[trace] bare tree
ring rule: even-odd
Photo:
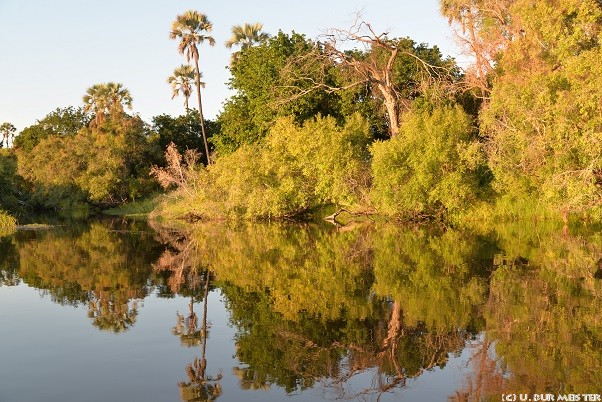
[[[175,187],[179,190],[184,190],[187,194],[192,195],[196,187],[196,180],[198,173],[195,167],[199,157],[198,153],[193,150],[186,150],[185,154],[181,155],[172,141],[168,146],[165,155],[167,166],[163,168],[153,165],[149,174],[155,177],[161,186],[165,188]]]
[[[318,89],[334,92],[367,85],[371,90],[372,96],[381,101],[386,111],[389,134],[392,138],[398,134],[401,114],[409,109],[412,99],[433,83],[453,76],[447,65],[439,65],[425,58],[421,57],[413,41],[406,38],[398,39],[390,39],[387,32],[379,34],[359,14],[351,29],[330,29],[316,45],[313,53],[291,61],[282,73],[291,95],[287,100],[298,98]],[[402,57],[405,62],[413,63],[413,77],[400,77],[395,66]],[[327,81],[328,71],[334,67],[342,71],[344,76],[343,82],[337,84]],[[321,71],[316,74],[316,64],[322,64]],[[352,45],[361,49],[348,50]],[[406,79],[401,85],[399,81]]]

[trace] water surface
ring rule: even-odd
[[[0,241],[0,401],[197,401],[434,400],[498,400],[503,392],[600,393],[602,381],[602,246],[600,233],[593,229],[567,232],[559,228],[512,225],[476,232],[363,223],[341,228],[319,225],[242,225],[204,224],[187,231],[148,227],[145,223],[102,220],[39,231],[21,231]]]

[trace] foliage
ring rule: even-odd
[[[162,153],[166,151],[169,144],[174,143],[179,153],[183,154],[188,150],[194,150],[202,154],[201,161],[206,164],[207,160],[204,151],[201,132],[202,132],[199,114],[190,109],[186,114],[175,117],[164,114],[153,117],[151,130]],[[204,120],[208,138],[211,140],[216,133],[219,132],[219,124],[211,120]],[[164,166],[166,162],[162,158],[155,163],[160,166]]]
[[[90,121],[90,116],[81,108],[68,107],[64,108],[58,108],[44,117],[33,125],[22,130],[16,138],[13,147],[23,149],[29,152],[41,141],[51,136],[73,136],[82,128],[87,126]]]
[[[107,116],[118,118],[124,116],[124,107],[132,109],[132,97],[128,89],[124,88],[122,83],[108,82],[106,83],[96,84],[87,89],[86,93],[83,97],[84,107],[84,111],[94,115],[94,123],[99,126]]]
[[[17,223],[16,219],[5,211],[1,209],[0,210],[0,234],[8,230],[14,229],[16,227]]]
[[[599,155],[602,151],[600,108],[602,100],[600,93],[602,72],[599,61],[601,57],[602,7],[598,1],[590,0],[539,1],[535,4],[527,0],[496,2],[487,0],[459,1],[443,1],[444,12],[453,20],[460,22],[473,38],[468,41],[477,55],[477,69],[481,69],[481,87],[488,96],[481,113],[481,133],[487,140],[488,163],[494,175],[494,188],[501,194],[517,200],[534,198],[547,209],[554,209],[566,217],[570,212],[599,214],[602,203],[602,167]]]
[[[35,203],[42,207],[65,210],[75,206],[84,207],[89,203],[109,205],[140,197],[151,192],[155,188],[148,174],[150,167],[148,161],[150,155],[156,154],[149,143],[147,126],[138,118],[123,117],[116,119],[108,118],[98,126],[81,129],[75,136],[52,136],[43,140],[29,152],[23,149],[17,152],[19,163],[19,172],[29,184]]]
[[[205,126],[202,104],[201,87],[201,72],[199,66],[199,56],[198,45],[202,44],[206,41],[212,47],[215,43],[214,37],[205,34],[212,32],[212,24],[208,19],[206,15],[195,10],[189,10],[178,16],[173,22],[169,35],[170,39],[179,40],[178,47],[179,54],[185,55],[188,62],[194,61],[195,82],[202,135],[207,163],[211,163],[210,153]]]
[[[388,141],[374,143],[371,149],[373,182],[371,197],[378,211],[385,214],[416,218],[426,215],[436,215],[446,212],[460,212],[477,199],[486,182],[487,177],[481,145],[475,135],[470,117],[458,106],[437,106],[431,107],[416,108],[405,116],[398,136]]]
[[[308,121],[300,128],[290,119],[281,119],[275,124],[267,138],[260,144],[243,146],[233,153],[218,159],[215,164],[201,171],[196,192],[192,195],[186,195],[178,203],[189,205],[187,213],[200,218],[230,218],[243,217],[251,219],[294,217],[320,205],[332,203],[349,206],[359,204],[368,179],[367,168],[367,144],[369,136],[366,124],[358,115],[343,126],[338,126],[333,118],[318,118],[314,121]]]
[[[313,50],[314,44],[303,35],[295,33],[288,35],[281,32],[255,46],[245,48],[239,52],[236,63],[230,69],[232,76],[229,83],[230,88],[237,92],[226,102],[223,111],[218,118],[221,125],[221,132],[213,141],[218,154],[228,154],[244,144],[251,144],[266,136],[277,117],[293,116],[297,124],[320,115],[333,115],[338,117],[337,97],[323,90],[314,91],[306,96],[295,98],[287,88],[285,75],[301,73],[298,71],[283,71],[292,59],[305,56]],[[308,80],[322,73],[317,64]],[[305,87],[311,87],[306,82]]]
[[[0,149],[0,210],[4,209],[13,212],[17,212],[21,207],[21,200],[18,198],[22,198],[22,183],[17,174],[17,159],[13,152],[9,150],[4,150]]]
[[[232,67],[236,62],[241,51],[243,51],[251,47],[255,44],[261,43],[269,38],[269,34],[262,32],[263,24],[259,23],[246,23],[242,25],[236,25],[231,28],[232,36],[225,42],[225,46],[230,49],[235,46],[240,47],[240,51],[235,52],[231,55],[230,66]]]
[[[410,108],[412,101],[437,86],[441,88],[447,87],[458,79],[460,74],[454,60],[450,58],[444,59],[437,46],[430,48],[425,44],[417,44],[409,38],[388,38],[386,34],[377,35],[369,23],[360,20],[349,30],[332,29],[326,37],[326,42],[320,47],[315,48],[314,56],[322,60],[332,69],[337,71],[340,81],[332,90],[351,89],[358,87],[361,91],[364,87],[368,90],[364,100],[356,96],[356,103],[367,103],[374,108],[370,116],[378,116],[382,123],[386,122],[386,131],[382,137],[393,137],[397,135],[400,122],[401,114]],[[350,44],[360,49],[347,50]],[[329,84],[326,82],[319,82],[319,86]],[[303,75],[301,81],[308,79]],[[292,74],[294,83],[296,76]]]
[[[185,110],[188,110],[188,101],[192,93],[192,85],[195,78],[195,72],[193,68],[189,65],[182,65],[175,69],[173,74],[167,79],[167,83],[171,85],[172,91],[172,99],[176,98],[180,93],[181,93],[184,98],[184,104]],[[202,87],[206,86],[202,82]]]

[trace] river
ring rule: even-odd
[[[512,223],[493,228],[461,230],[367,222],[338,227],[328,224],[246,224],[206,223],[182,230],[117,219],[105,219],[60,225],[42,230],[23,230],[0,239],[0,402],[76,401],[399,401],[442,401],[499,400],[506,393],[602,393],[602,236],[598,227],[567,231],[548,222],[535,225]]]

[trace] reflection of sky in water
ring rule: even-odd
[[[94,328],[87,316],[87,305],[76,308],[53,303],[48,296],[41,297],[38,291],[24,285],[14,287],[0,287],[0,402],[72,401],[179,401],[178,383],[186,380],[185,366],[201,353],[200,347],[184,348],[170,330],[176,324],[176,311],[187,313],[189,298],[164,299],[150,296],[141,303],[136,323],[127,332],[116,334]],[[314,389],[287,395],[282,389],[258,390],[241,390],[238,377],[233,374],[232,368],[244,366],[235,358],[236,351],[232,338],[236,330],[228,325],[228,315],[218,290],[209,295],[208,320],[211,325],[207,348],[207,375],[214,376],[221,372],[224,376],[221,382],[223,393],[217,401],[244,401],[248,400],[269,401],[309,401],[332,399],[338,396],[337,391],[325,385],[329,381],[319,381]],[[460,357],[451,358],[443,371],[437,368],[409,381],[405,389],[383,395],[380,401],[407,400],[444,400],[463,384],[470,352],[464,351]],[[371,369],[355,376],[344,387],[347,393],[354,394],[369,386],[375,378]],[[202,313],[202,304],[195,304],[196,313]],[[375,400],[377,395],[373,394],[363,400]]]

